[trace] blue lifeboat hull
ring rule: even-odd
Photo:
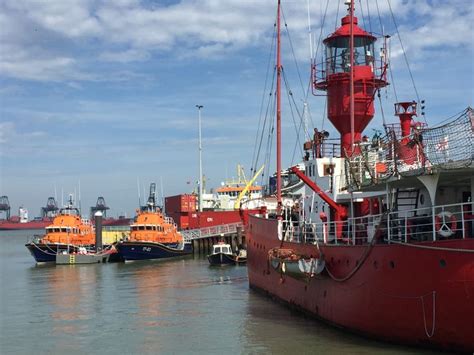
[[[124,241],[116,244],[115,246],[120,255],[125,261],[148,260],[173,258],[188,255],[192,253],[192,244],[185,244],[184,249],[178,249],[176,244],[164,244],[152,242],[146,242]]]
[[[37,263],[41,263],[54,262],[56,261],[56,254],[68,250],[69,246],[69,253],[78,252],[78,247],[70,245],[60,244],[50,243],[52,244],[34,243],[27,243],[25,245],[32,255]]]

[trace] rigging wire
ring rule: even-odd
[[[324,100],[324,103],[323,116],[321,129],[325,130],[324,129],[325,122],[327,115],[327,100]]]
[[[315,61],[319,60],[317,59],[318,55],[320,46],[322,42],[323,33],[325,24],[325,21],[327,14],[329,2],[331,0],[327,0],[325,8],[324,15],[322,15],[321,23],[320,32],[318,39],[317,45],[316,46],[316,50],[313,58],[314,58]]]
[[[375,0],[377,12],[378,13],[378,17],[380,26],[380,32],[382,35],[382,36],[386,35],[384,33],[384,29],[382,21],[379,7],[378,2],[378,0]]]
[[[390,78],[394,93],[396,102],[399,102],[394,78],[393,73],[391,66],[391,65],[388,66]],[[390,55],[391,51],[390,45],[389,43],[389,47],[388,51]]]
[[[276,71],[276,67],[274,67],[274,73],[270,92],[269,96],[266,110],[264,123],[262,129],[258,151],[256,158],[254,167],[254,171],[258,170],[257,169],[257,165],[259,160],[261,150],[265,135],[265,128],[268,120],[270,121],[269,126],[269,131],[274,123],[272,119],[269,120],[268,117],[273,117],[274,112],[275,100],[275,96],[273,93],[275,83]],[[264,158],[265,165],[269,170],[269,165],[266,155]],[[262,174],[262,177],[266,174]],[[265,149],[268,150],[268,147]],[[268,141],[267,144],[268,146]]]
[[[363,28],[367,28],[366,23],[364,12],[362,5],[362,4],[361,0],[359,0],[360,9],[362,17],[362,22]]]
[[[301,149],[301,145],[299,137],[300,129],[301,131],[301,126],[303,122],[303,118],[297,106],[292,92],[289,86],[289,84],[285,71],[282,71],[285,87],[286,89],[289,106],[292,118],[296,133],[296,138],[295,147],[293,153],[292,159],[291,161],[293,166],[294,158],[298,146],[300,147],[301,155],[303,157],[303,153]],[[299,129],[297,126],[293,109],[293,105],[297,114],[300,119],[300,124]]]
[[[370,33],[373,33],[372,28],[372,24],[371,17],[370,13],[369,0],[366,0],[366,5],[368,20],[369,25],[369,29]],[[362,5],[361,6],[362,8]]]
[[[338,29],[337,28],[339,17],[339,11],[340,5],[340,1],[337,1],[337,6],[336,17],[334,30]]]
[[[327,0],[324,12],[324,14],[322,14],[320,31],[314,57],[313,56],[315,63],[318,59],[318,57],[320,46],[321,46],[324,28],[326,21],[327,13],[329,5],[330,0]],[[313,84],[310,76],[309,83],[305,97],[305,100],[307,100],[311,88]],[[326,116],[325,111],[323,111],[322,126],[324,126]],[[310,118],[311,124],[314,128],[316,126],[313,121],[311,115],[309,116]],[[324,102],[325,108],[327,103],[325,102],[328,100],[324,100]],[[336,27],[337,25],[337,21],[338,19],[336,15],[336,17]],[[339,1],[338,3],[338,12],[339,10]],[[307,132],[308,134],[309,136],[309,132]]]
[[[264,160],[267,172],[266,176],[270,176],[270,165],[272,154],[273,141],[275,125],[275,120],[270,120],[269,128],[268,133],[267,140],[266,155]],[[270,117],[274,117],[276,114],[276,97],[277,96],[273,95],[273,105],[271,105],[272,109]],[[262,175],[262,181],[265,175],[265,174]]]
[[[270,71],[270,66],[273,55],[276,39],[276,24],[275,22],[270,49],[269,57],[267,63],[267,68],[265,80],[264,89],[262,94],[262,98],[260,107],[259,120],[257,128],[257,132],[255,138],[254,149],[252,157],[252,161],[251,170],[256,171],[257,167],[257,163],[259,152],[260,154],[261,143],[259,144],[258,153],[257,150],[257,143],[259,135],[260,126],[261,126],[263,110],[264,106],[265,98],[265,94],[267,90],[268,79]],[[265,122],[262,128],[262,132],[264,130]],[[268,113],[268,106],[267,111]],[[265,118],[266,121],[266,115]]]
[[[381,98],[380,91],[380,89],[377,94],[379,101],[380,109],[383,122],[383,125],[385,129],[387,128],[384,112]]]
[[[387,0],[387,1],[391,15],[397,34],[401,47],[406,65],[410,76],[417,100],[419,102],[421,101],[416,86],[412,72],[410,67],[405,49],[403,44],[395,17],[393,13],[390,0]],[[426,123],[427,123],[426,119],[424,115],[422,115],[425,122]]]
[[[303,96],[305,92],[304,88],[303,83],[296,58],[292,41],[289,30],[287,24],[285,14],[283,8],[281,10],[285,28],[287,33],[291,50],[295,64],[296,69],[297,73],[300,83],[302,90]]]

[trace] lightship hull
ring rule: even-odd
[[[161,259],[179,257],[188,255],[192,253],[192,248],[191,244],[185,244],[184,249],[177,249],[177,245],[168,245],[152,242],[144,242],[126,241],[117,243],[115,246],[120,256],[126,261],[146,260]]]
[[[340,327],[368,336],[388,341],[457,351],[474,352],[474,253],[426,249],[405,245],[375,244],[357,271],[350,276],[367,249],[368,245],[342,246],[320,246],[332,278],[326,270],[320,275],[305,281],[289,277],[273,269],[268,261],[268,251],[276,247],[289,248],[300,254],[319,257],[319,252],[315,245],[286,242],[282,244],[277,238],[277,220],[266,220],[251,215],[248,231],[248,273],[250,286],[286,303],[310,315]],[[474,250],[474,238],[419,243],[423,246]]]

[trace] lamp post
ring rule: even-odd
[[[199,212],[202,212],[202,192],[203,194],[202,187],[203,178],[202,169],[202,149],[201,128],[201,110],[203,107],[203,105],[196,105],[196,106],[198,110],[198,117],[199,137]]]

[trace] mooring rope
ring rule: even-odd
[[[365,262],[367,259],[369,254],[373,247],[376,243],[378,239],[380,230],[385,216],[387,215],[388,211],[386,211],[381,217],[380,223],[378,225],[373,238],[368,246],[364,251],[356,266],[349,274],[342,278],[338,278],[334,276],[328,268],[326,263],[326,269],[328,273],[328,274],[334,281],[339,282],[344,282],[351,278],[360,268]]]

